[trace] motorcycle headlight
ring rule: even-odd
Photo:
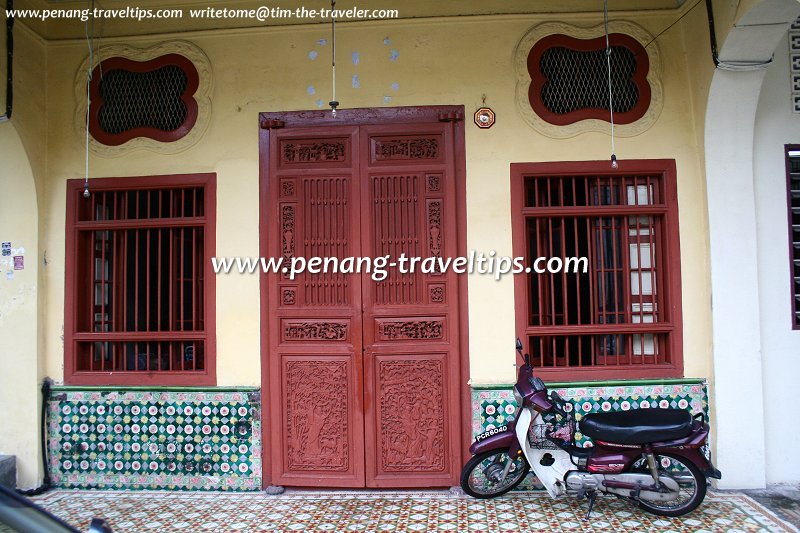
[[[523,407],[524,400],[523,397],[516,386],[514,386],[513,391],[514,398],[517,404],[519,410]]]

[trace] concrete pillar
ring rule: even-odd
[[[705,147],[711,266],[714,379],[712,391],[716,418],[716,463],[724,476],[718,486],[725,488],[760,488],[766,485],[765,409],[759,300],[758,244],[753,158],[755,122],[764,69],[733,71],[717,69],[712,79],[705,121]],[[767,63],[791,22],[800,14],[800,3],[794,0],[765,0],[752,8],[740,18],[728,35],[719,55],[721,62],[737,65]]]

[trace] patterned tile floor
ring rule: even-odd
[[[766,489],[757,489],[742,491],[746,494],[773,511],[781,518],[797,526],[800,526],[800,485],[773,485]]]
[[[84,530],[93,516],[105,517],[115,532],[189,532],[262,531],[285,532],[428,532],[441,531],[464,532],[480,531],[501,532],[557,531],[604,532],[641,531],[654,532],[794,532],[799,531],[749,497],[733,493],[710,493],[698,510],[680,519],[665,519],[646,514],[624,501],[609,497],[598,499],[592,519],[583,521],[587,502],[571,499],[551,500],[542,492],[525,492],[493,500],[478,500],[445,492],[326,492],[292,491],[278,497],[255,493],[197,493],[154,491],[83,491],[55,490],[37,498],[35,502]]]

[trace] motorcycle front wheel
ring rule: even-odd
[[[653,514],[670,517],[682,516],[696,509],[703,501],[706,494],[707,486],[706,478],[699,468],[690,461],[676,455],[662,454],[656,456],[659,466],[659,476],[671,476],[677,483],[679,487],[679,493],[673,501],[656,502],[651,500],[639,499],[638,504],[642,509]],[[643,464],[638,470],[644,470]]]
[[[483,499],[497,497],[511,490],[521,483],[531,468],[522,454],[514,458],[510,457],[507,449],[496,449],[472,457],[466,464],[462,470],[461,477],[461,488],[472,497]],[[511,462],[506,477],[502,477],[508,463]]]

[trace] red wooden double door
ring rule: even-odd
[[[262,172],[266,173],[266,255],[283,258],[284,263],[320,257],[329,272],[268,275],[265,390],[270,419],[265,434],[269,440],[271,481],[275,485],[341,487],[433,487],[457,484],[461,455],[461,360],[458,280],[453,273],[437,271],[402,274],[397,268],[375,262],[375,258],[455,257],[457,253],[456,135],[464,131],[450,121],[407,124],[287,127],[270,130],[262,139],[262,150],[268,147],[268,157],[262,157]],[[370,258],[371,273],[362,259],[360,273],[354,273],[360,258]],[[336,261],[340,271],[331,271]]]

